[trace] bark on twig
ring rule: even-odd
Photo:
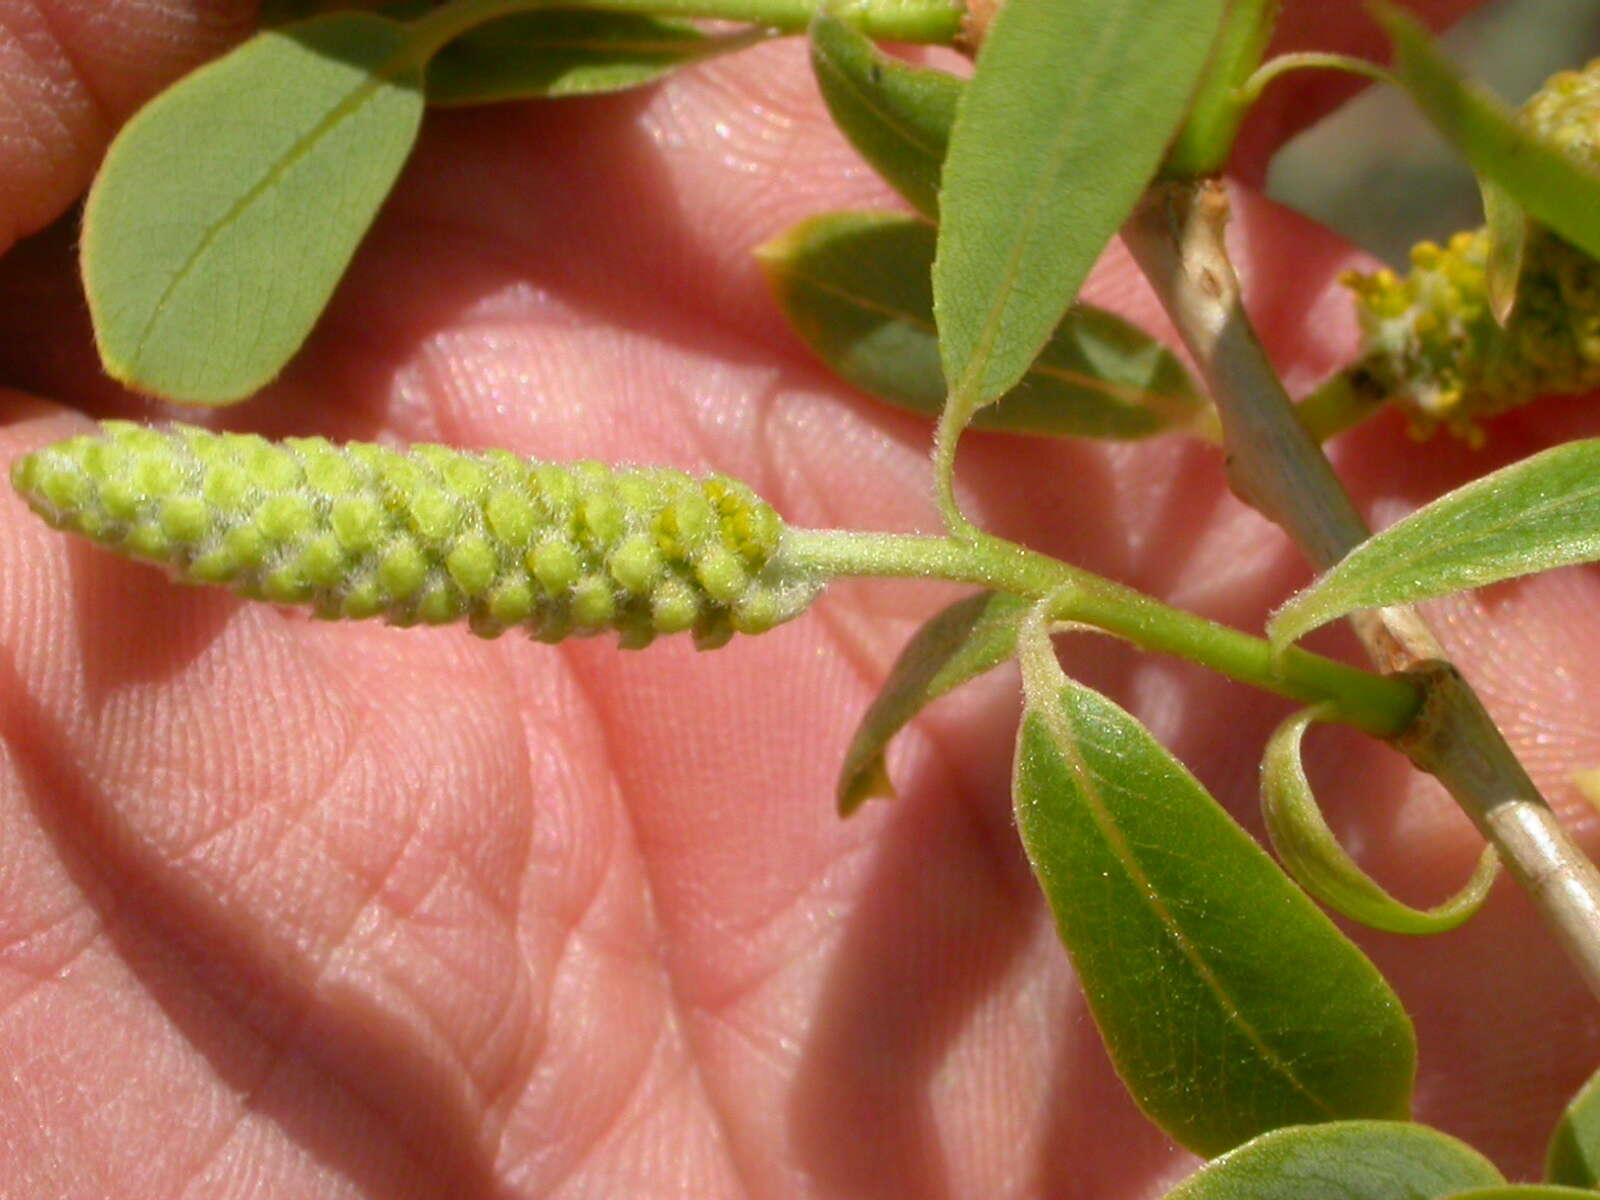
[[[1369,533],[1317,442],[1301,424],[1242,307],[1238,281],[1223,241],[1229,206],[1221,185],[1213,180],[1154,184],[1123,229],[1124,240],[1163,303],[1203,374],[1220,412],[1230,483],[1235,493],[1287,531],[1318,570],[1331,567]],[[1371,660],[1384,672],[1405,674],[1425,687],[1420,717],[1393,742],[1423,771],[1436,775],[1492,845],[1549,921],[1594,994],[1600,998],[1600,873],[1567,835],[1469,686],[1447,661],[1434,635],[1414,608],[1397,606],[1358,614],[1351,620]]]

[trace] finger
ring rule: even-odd
[[[247,1170],[280,1195],[485,1194],[502,1115],[537,1046],[539,1004],[515,926],[531,821],[523,727],[504,680],[477,643],[368,627],[330,628],[210,591],[176,588],[154,571],[49,532],[10,494],[0,499],[0,674],[0,822],[10,834],[0,848],[0,1025],[33,1048],[0,1108],[6,1145],[38,1148],[22,1161],[81,1163],[97,1194],[149,1194],[218,1193],[229,1170]],[[34,402],[10,401],[0,457],[82,430],[83,419]],[[127,1095],[158,1087],[162,1100],[126,1111]]]
[[[254,17],[255,3],[241,0],[0,0],[0,177],[0,251],[52,221],[86,188],[106,144],[119,125],[145,100],[175,78],[242,37]]]

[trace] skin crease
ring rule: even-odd
[[[0,1193],[41,1197],[1042,1197],[1105,1200],[1156,1196],[1196,1165],[1141,1118],[1112,1075],[1011,831],[1007,792],[1018,685],[1007,668],[943,701],[902,737],[890,763],[903,797],[840,823],[832,813],[832,776],[853,725],[901,644],[953,591],[904,583],[840,584],[801,621],[705,656],[678,638],[630,655],[603,641],[549,648],[519,639],[317,622],[167,581],[43,527],[7,490],[0,508]],[[412,166],[307,351],[266,394],[220,417],[233,429],[420,440],[721,470],[747,480],[795,523],[934,531],[925,424],[856,399],[807,357],[768,300],[748,249],[816,210],[893,203],[825,121],[797,44],[766,46],[624,97],[434,115]],[[1115,448],[977,436],[964,444],[959,471],[969,512],[992,528],[1247,629],[1308,576],[1292,546],[1227,494],[1215,452],[1175,440]],[[1483,913],[1458,932],[1427,941],[1361,936],[1416,1018],[1422,1048],[1417,1114],[1531,1177],[1559,1107],[1600,1059],[1596,1009],[1514,888],[1502,884]],[[1580,836],[1595,832],[1567,772],[1600,763],[1595,572],[1585,567],[1434,605],[1441,635]],[[104,415],[164,416],[98,380],[73,283],[71,217],[18,245],[0,266],[0,381],[7,384],[0,462]],[[1410,900],[1436,900],[1469,872],[1478,843],[1448,802],[1383,748],[1333,731],[1309,739],[1311,769],[1337,829],[1370,869]],[[1063,642],[1066,667],[1135,710],[1252,829],[1256,759],[1283,705],[1191,669],[1092,638]],[[1234,245],[1265,337],[1292,387],[1303,389],[1349,354],[1355,326],[1334,277],[1361,260],[1327,233],[1238,189]],[[1482,453],[1448,441],[1417,447],[1387,418],[1341,440],[1336,456],[1366,512],[1384,523],[1460,481],[1598,425],[1586,401],[1553,401],[1497,421]],[[86,184],[93,125],[42,174],[24,153],[0,157],[0,190],[36,229]],[[181,62],[201,57],[247,13],[153,1],[113,6]],[[85,5],[0,4],[0,30],[54,29],[66,64],[108,62],[102,26],[64,19]],[[1358,4],[1290,4],[1285,44],[1371,49]],[[1312,95],[1284,84],[1247,129],[1242,174],[1258,173],[1271,134],[1304,122]],[[1091,297],[1165,329],[1115,246],[1091,283]],[[64,127],[84,96],[149,91],[113,68],[55,89]],[[1353,654],[1337,631],[1315,644]]]

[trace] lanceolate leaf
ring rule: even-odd
[[[1498,874],[1499,860],[1492,847],[1485,849],[1473,874],[1458,893],[1433,908],[1423,910],[1401,903],[1367,875],[1341,847],[1322,815],[1302,766],[1300,746],[1306,728],[1317,712],[1308,709],[1285,720],[1269,739],[1262,765],[1262,805],[1269,836],[1286,870],[1312,895],[1346,917],[1384,931],[1403,934],[1427,934],[1448,931],[1471,917],[1481,906]]]
[[[1547,1151],[1545,1175],[1551,1183],[1591,1189],[1600,1188],[1600,1073],[1589,1079],[1569,1103],[1553,1134]]]
[[[551,9],[514,14],[491,21],[452,41],[430,63],[427,73],[428,102],[439,107],[490,103],[529,98],[574,96],[622,90],[650,83],[680,67],[746,47],[770,35],[762,29],[717,36],[707,35],[690,24],[663,20],[641,14]]]
[[[1181,119],[1218,27],[1224,0],[1009,0],[994,18],[977,59],[975,75],[962,92],[943,173],[934,295],[944,371],[953,403],[966,413],[998,398],[1016,383],[1059,321],[1090,268],[1149,180]]]
[[[189,403],[220,404],[241,399],[276,375],[310,330],[412,148],[422,111],[421,65],[407,48],[407,27],[373,14],[342,13],[263,33],[163,93],[138,113],[114,141],[88,198],[82,245],[83,273],[100,356],[112,376],[138,390]]]
[[[811,28],[811,62],[830,115],[862,155],[921,215],[937,220],[940,176],[962,82],[946,72],[917,68],[879,52],[865,35],[821,9]]]
[[[1600,559],[1600,438],[1560,445],[1490,474],[1449,493],[1361,544],[1319,579],[1280,608],[1267,627],[1268,637],[1279,648],[1354,610],[1422,600],[1552,568]]]
[[[929,273],[934,247],[934,229],[914,218],[882,213],[832,213],[807,220],[756,252],[787,317],[816,354],[851,384],[886,402],[934,417],[946,398],[933,323]],[[997,403],[978,412],[973,423],[977,427],[1029,434],[1136,438],[1193,424],[1204,414],[1204,404],[1177,358],[1129,322],[1102,310],[1080,305],[1070,309],[1019,383]]]
[[[893,795],[883,755],[892,737],[933,700],[1011,658],[1015,649],[1018,623],[1027,610],[1027,602],[1004,593],[982,592],[956,602],[927,621],[905,646],[874,702],[863,717],[844,759],[837,788],[837,803],[841,815],[848,816],[868,798]]]
[[[1387,4],[1377,11],[1394,44],[1396,76],[1423,113],[1461,152],[1479,175],[1495,183],[1533,216],[1594,257],[1600,257],[1600,174],[1519,124],[1513,111],[1477,86],[1468,83],[1434,45],[1424,28],[1413,18]]]
[[[1266,1133],[1214,1161],[1166,1195],[1165,1200],[1436,1200],[1460,1189],[1503,1184],[1503,1177],[1487,1159],[1464,1143],[1425,1126],[1405,1122],[1351,1121],[1285,1128]]]
[[[1279,1126],[1350,1118],[1407,1116],[1416,1057],[1410,1021],[1379,973],[1141,724],[1104,697],[1061,676],[1052,656],[1025,647],[1021,656],[1027,702],[1019,736],[1014,785],[1019,830],[1114,1062],[1135,1100],[1170,1136],[1199,1153],[1213,1156]]]

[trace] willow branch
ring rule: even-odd
[[[1208,383],[1222,422],[1231,487],[1241,498],[1286,530],[1318,570],[1330,567],[1368,536],[1368,530],[1321,449],[1300,420],[1242,308],[1239,285],[1223,240],[1228,211],[1225,193],[1216,181],[1174,181],[1153,185],[1122,231],[1127,245],[1158,294]],[[1361,613],[1351,619],[1371,660],[1384,672],[1404,674],[1423,686],[1425,698],[1419,719],[1392,741],[1421,769],[1436,776],[1491,843],[1545,916],[1595,995],[1600,998],[1600,874],[1567,835],[1471,689],[1445,658],[1439,643],[1418,613],[1407,605]]]

